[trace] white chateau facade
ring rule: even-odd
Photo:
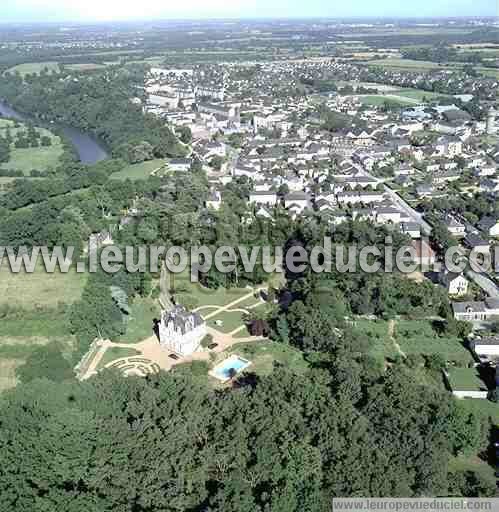
[[[206,336],[207,332],[206,323],[198,313],[190,312],[183,306],[177,305],[172,311],[163,311],[159,325],[159,331],[160,345],[166,349],[182,356],[187,356],[192,354],[198,350],[202,339]]]

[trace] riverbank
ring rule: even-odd
[[[109,153],[102,142],[98,141],[90,135],[85,133],[78,129],[67,125],[54,123],[49,123],[26,113],[22,113],[8,105],[4,100],[0,100],[0,116],[13,119],[23,122],[30,122],[34,124],[48,129],[62,136],[62,138],[70,142],[75,151],[75,155],[80,162],[88,165],[92,165],[108,158],[109,158]]]

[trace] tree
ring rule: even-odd
[[[191,129],[187,126],[181,126],[178,130],[180,140],[185,144],[187,144],[191,143],[192,139],[192,134]]]

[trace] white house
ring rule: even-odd
[[[252,204],[264,205],[275,206],[278,201],[277,193],[270,191],[251,191],[249,197],[249,202]]]
[[[184,307],[179,305],[170,311],[163,311],[159,325],[159,333],[160,345],[167,350],[183,356],[187,356],[192,354],[198,350],[202,339],[206,336],[207,332],[206,323],[198,313],[190,312]]]
[[[168,162],[168,169],[177,172],[185,172],[189,171],[190,168],[192,163],[192,160],[188,158],[173,158],[175,159],[170,159]]]
[[[499,360],[499,336],[490,336],[492,337],[477,338],[471,342],[471,347],[477,356],[481,361],[485,362],[493,360]]]
[[[302,213],[305,209],[309,209],[312,207],[311,200],[309,194],[300,192],[295,192],[286,195],[284,199],[285,208],[290,210],[296,213]]]
[[[453,236],[458,237],[462,237],[466,235],[466,229],[465,225],[459,222],[452,216],[449,215],[444,218],[444,222],[449,232]]]
[[[462,296],[467,294],[469,285],[469,281],[461,274],[454,273],[450,272],[445,273],[441,274],[440,279],[442,285],[446,287],[448,294],[454,296]]]

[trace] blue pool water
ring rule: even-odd
[[[251,364],[247,361],[239,358],[235,358],[233,359],[229,359],[221,364],[220,366],[216,368],[215,374],[221,379],[230,379],[230,370],[233,369],[237,373],[238,373]]]

